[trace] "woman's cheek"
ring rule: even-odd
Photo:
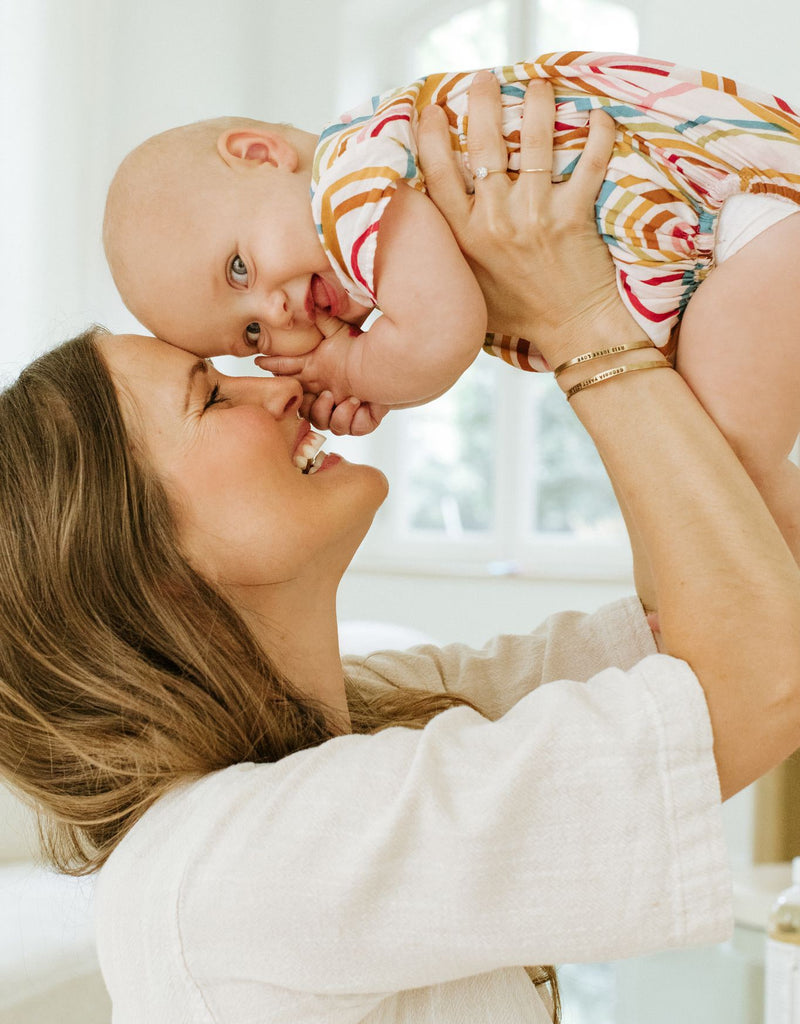
[[[214,446],[218,457],[234,459],[238,456],[252,457],[258,452],[262,458],[278,459],[290,456],[289,443],[278,426],[275,419],[263,408],[257,405],[244,405],[220,410],[218,425],[219,429]]]

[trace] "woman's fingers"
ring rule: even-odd
[[[465,223],[469,216],[471,201],[464,188],[464,179],[457,163],[457,158],[451,149],[449,124],[445,112],[435,104],[423,108],[418,129],[418,145],[421,166],[425,179],[427,193],[449,223],[452,230],[458,235],[459,226]]]
[[[475,181],[475,187],[480,188],[503,180],[507,185],[507,151],[502,132],[502,109],[499,83],[493,73],[482,71],[476,74],[468,93],[468,117],[467,146],[470,167]]]
[[[589,133],[582,153],[568,185],[578,205],[593,203],[599,192],[606,175],[607,167],[613,151],[615,140],[616,124],[613,118],[600,109],[591,110]]]
[[[519,183],[530,191],[544,191],[551,186],[553,158],[553,136],[555,112],[554,92],[550,83],[544,80],[535,80],[528,84],[525,96],[520,134],[520,172]]]

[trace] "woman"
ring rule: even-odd
[[[149,1021],[548,1021],[551,1007],[519,964],[619,957],[681,943],[721,939],[730,927],[730,900],[718,804],[800,746],[800,576],[778,530],[726,444],[673,370],[634,372],[576,391],[572,403],[593,436],[649,548],[665,646],[676,658],[657,656],[639,605],[628,601],[593,616],[555,619],[529,638],[505,638],[484,652],[426,649],[349,663],[346,682],[336,643],[335,594],[339,579],[386,492],[381,473],[328,456],[314,476],[301,473],[293,463],[308,426],[295,416],[302,397],[292,380],[225,378],[209,365],[153,339],[114,339],[94,331],[31,365],[0,400],[1,757],[6,775],[48,816],[51,859],[70,871],[101,869],[97,907],[100,957],[119,1023]],[[487,273],[543,244],[556,271],[546,284],[505,277],[495,292],[515,333],[536,337],[551,365],[637,337],[618,301],[607,257],[589,215],[610,147],[610,131],[600,119],[571,183],[554,187],[534,173],[481,191],[472,204],[456,192],[435,123],[423,130],[432,190]],[[529,92],[522,138],[523,167],[548,167],[553,97],[538,86]],[[477,88],[471,158],[493,167],[492,94]],[[590,379],[576,362],[558,380],[568,388]]]

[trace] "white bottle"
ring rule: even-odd
[[[765,1024],[800,1024],[800,857],[795,857],[792,862],[792,886],[780,894],[768,918],[765,972]]]

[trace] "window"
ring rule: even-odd
[[[504,62],[507,58],[508,20],[509,11],[506,0],[490,0],[490,2],[468,8],[441,22],[425,33],[416,46],[410,49],[409,73],[407,77],[411,80],[430,71],[476,67]]]
[[[537,52],[555,51],[572,48],[614,52],[637,53],[639,44],[638,19],[630,7],[604,0],[539,0],[536,27]]]
[[[377,432],[368,438],[336,441],[348,457],[375,461],[390,477],[390,496],[359,557],[363,561],[445,566],[456,571],[465,567],[501,573],[523,571],[562,576],[623,576],[631,570],[626,537],[613,492],[593,445],[549,375],[522,373],[483,353],[448,393],[429,405],[387,417]],[[603,0],[540,0],[538,5],[519,0],[489,0],[483,3],[450,4],[445,10],[406,19],[397,48],[401,55],[393,82],[403,82],[435,70],[486,66],[557,49],[597,49],[634,51],[639,47],[636,17],[628,7]],[[381,79],[388,77],[386,63],[381,63]]]

